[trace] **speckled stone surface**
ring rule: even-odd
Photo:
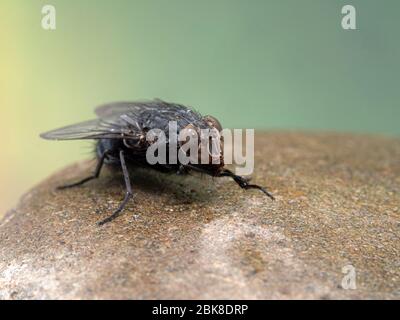
[[[186,178],[134,171],[131,175],[135,195],[124,214],[113,222],[100,227],[95,224],[110,213],[123,198],[122,176],[105,169],[100,179],[74,189],[55,191],[55,186],[75,180],[88,174],[94,162],[82,162],[52,176],[23,197],[18,207],[7,214],[0,223],[0,298],[7,299],[80,299],[85,298],[148,299],[191,298],[272,299],[299,298],[303,299],[400,298],[400,139],[340,134],[274,133],[256,133],[256,166],[252,181],[269,187],[276,197],[276,201],[272,201],[256,190],[244,191],[227,178],[192,177]],[[344,290],[341,285],[345,265],[353,265],[356,272],[356,290]]]

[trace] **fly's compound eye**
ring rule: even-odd
[[[203,117],[203,121],[204,121],[211,127],[215,128],[219,131],[222,131],[222,127],[220,123],[215,117],[208,115]]]
[[[194,125],[190,124],[189,124],[181,130],[179,134],[181,143],[184,143],[189,141],[189,140],[197,142],[199,137],[198,134],[198,130]]]
[[[202,164],[221,164],[223,161],[223,153],[222,146],[223,142],[221,139],[220,133],[217,128],[213,128],[206,131],[201,132],[200,152],[200,160]]]

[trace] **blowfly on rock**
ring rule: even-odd
[[[156,99],[152,101],[138,102],[120,102],[108,104],[97,107],[95,111],[97,115],[96,119],[80,123],[54,130],[41,134],[41,138],[53,140],[68,140],[91,139],[96,140],[96,153],[98,161],[94,174],[74,183],[58,187],[64,189],[79,186],[91,180],[99,177],[103,164],[120,166],[122,170],[126,188],[125,197],[117,209],[108,217],[97,223],[102,225],[115,219],[122,211],[133,194],[128,169],[130,167],[143,167],[167,173],[187,174],[192,171],[200,172],[215,177],[231,177],[242,189],[259,189],[272,199],[275,198],[264,188],[254,184],[250,184],[248,179],[235,174],[224,167],[224,161],[221,138],[216,147],[219,153],[210,155],[205,162],[200,160],[202,150],[204,146],[199,139],[195,141],[199,151],[195,154],[194,159],[200,161],[181,161],[179,156],[175,160],[164,163],[148,163],[148,149],[161,141],[157,139],[148,139],[149,133],[155,129],[164,133],[168,149],[169,137],[169,123],[175,122],[178,135],[186,130],[198,137],[202,136],[200,131],[208,129],[221,133],[222,129],[220,122],[212,116],[202,116],[198,113],[185,106]],[[178,141],[177,149],[181,145]]]

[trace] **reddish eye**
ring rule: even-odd
[[[219,121],[215,118],[209,115],[203,117],[203,120],[210,126],[217,129],[218,131],[222,131],[222,127]]]
[[[197,129],[194,125],[190,124],[188,125],[181,130],[183,131],[187,134],[192,135],[196,135],[197,133]]]
[[[186,126],[186,127],[181,130],[180,135],[185,136],[186,136],[186,142],[188,141],[189,137],[189,135],[192,139],[194,138],[198,138],[198,135],[197,128],[191,124],[190,124]]]

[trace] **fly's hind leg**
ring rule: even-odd
[[[232,172],[226,169],[224,170],[218,174],[218,177],[230,177],[242,188],[247,190],[248,189],[258,189],[260,190],[270,198],[273,200],[275,199],[274,196],[263,187],[253,184],[249,184],[248,180],[243,177],[236,175]]]
[[[125,196],[123,200],[119,206],[113,213],[113,214],[103,220],[98,222],[97,225],[102,225],[115,219],[122,212],[130,198],[131,198],[133,194],[129,176],[129,173],[125,162],[124,153],[121,149],[119,156],[120,154],[120,162],[125,182],[126,189]]]
[[[106,150],[102,155],[98,161],[94,174],[79,181],[74,183],[61,186],[57,187],[58,190],[60,190],[74,187],[82,185],[87,182],[94,179],[98,178],[100,174],[102,168],[104,164],[104,161],[108,154],[109,154],[109,150]]]

